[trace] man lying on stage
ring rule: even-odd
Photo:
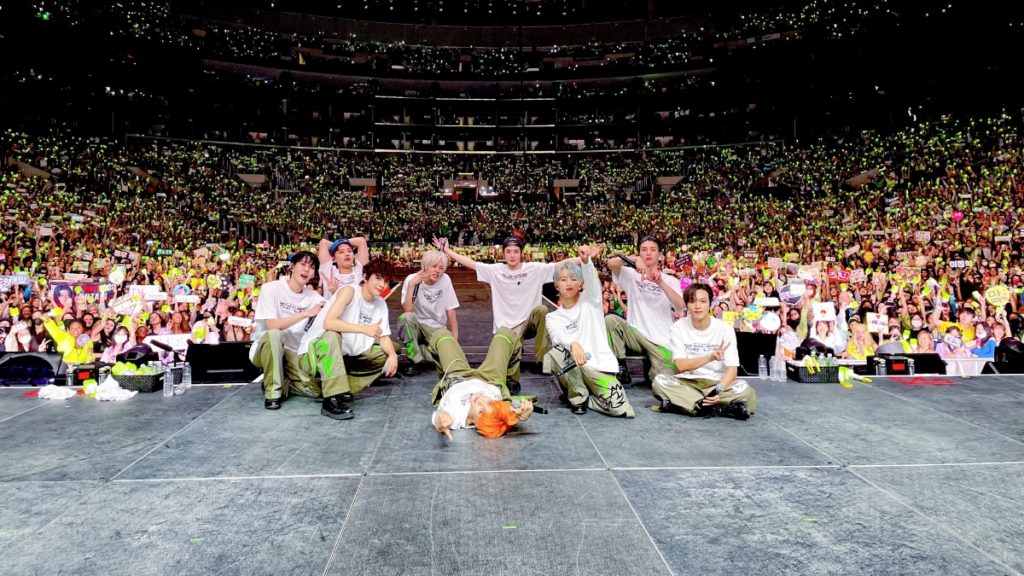
[[[445,374],[435,386],[431,394],[432,403],[438,408],[432,416],[432,424],[437,431],[452,439],[451,430],[475,427],[478,433],[489,438],[499,438],[520,421],[526,421],[533,412],[533,404],[528,400],[522,400],[517,407],[513,407],[505,379],[510,358],[521,353],[522,342],[509,328],[501,328],[493,337],[485,359],[477,369],[472,369],[462,349],[448,329],[437,329],[431,336],[430,346],[437,351],[439,361],[445,368]]]

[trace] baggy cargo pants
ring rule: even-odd
[[[699,411],[698,403],[704,398],[703,390],[716,385],[716,381],[708,379],[677,378],[673,376],[657,375],[652,384],[652,393],[657,399],[668,402],[675,407],[689,415],[697,415]],[[747,409],[750,415],[756,411],[756,391],[744,380],[734,380],[730,388],[720,393],[719,405],[726,405],[742,401],[747,402]]]
[[[431,402],[436,407],[441,398],[453,384],[462,380],[475,378],[489,383],[499,388],[503,399],[512,399],[506,384],[507,368],[511,359],[521,355],[522,342],[510,329],[502,328],[492,338],[485,360],[475,369],[471,368],[464,352],[459,344],[447,329],[439,329],[434,332],[430,344],[437,351],[439,360],[445,372],[431,392]]]
[[[632,418],[635,414],[622,385],[614,374],[604,373],[586,365],[572,369],[557,378],[559,384],[566,392],[571,405],[587,404],[588,408],[611,416]],[[571,357],[567,360],[563,349],[557,347],[549,351],[546,358],[555,368],[556,374],[572,361]]]

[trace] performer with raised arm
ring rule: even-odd
[[[357,286],[363,281],[362,268],[369,262],[369,251],[366,239],[362,237],[337,239],[333,243],[325,239],[320,240],[318,250],[320,285],[323,289],[324,296],[329,297],[341,287],[346,285]]]
[[[493,320],[493,333],[497,333],[501,327],[508,327],[521,341],[534,337],[535,359],[541,365],[548,347],[545,324],[547,309],[541,302],[543,285],[552,281],[552,276],[559,263],[522,262],[523,240],[512,235],[503,241],[504,263],[479,263],[469,257],[459,254],[450,248],[446,240],[434,238],[435,246],[464,267],[476,271],[478,281],[488,284],[491,288]],[[519,386],[520,366],[518,357],[512,357],[508,370],[510,388],[517,393]]]
[[[612,273],[612,281],[621,286],[627,297],[628,305],[626,320],[613,314],[606,315],[605,320],[613,351],[620,362],[619,376],[623,385],[629,382],[628,371],[625,370],[624,359],[627,355],[646,355],[650,365],[647,378],[652,381],[657,374],[674,374],[670,344],[670,329],[674,320],[673,308],[682,311],[685,307],[678,281],[674,276],[662,273],[660,241],[653,236],[645,236],[638,244],[639,256],[634,258],[618,256],[610,258],[607,263]]]
[[[626,396],[622,385],[616,377],[617,361],[609,345],[603,312],[601,283],[595,265],[595,260],[604,249],[604,245],[594,247],[584,246],[577,248],[582,267],[571,261],[566,261],[559,264],[554,274],[555,284],[560,296],[560,308],[547,314],[548,335],[553,346],[547,357],[557,368],[558,382],[565,392],[574,414],[585,414],[588,408],[613,416],[634,417],[634,411]]]

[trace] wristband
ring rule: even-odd
[[[720,381],[717,385],[716,383],[715,389],[718,393],[722,393],[724,390],[724,388],[721,382]]]

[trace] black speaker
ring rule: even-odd
[[[739,376],[758,376],[758,363],[760,356],[764,356],[766,360],[775,355],[777,336],[772,334],[736,332],[737,350],[740,365],[738,371]]]
[[[3,353],[0,357],[0,384],[7,385],[45,385],[53,382],[66,374],[66,365],[62,362],[62,354],[37,352],[13,353]]]
[[[186,361],[191,365],[192,381],[202,383],[231,382],[250,382],[262,373],[249,361],[249,351],[251,344],[246,342],[226,342],[218,344],[189,344],[186,355]]]
[[[1024,343],[1015,338],[1004,338],[996,348],[993,362],[987,362],[982,369],[982,374],[1020,374],[1024,373]]]

